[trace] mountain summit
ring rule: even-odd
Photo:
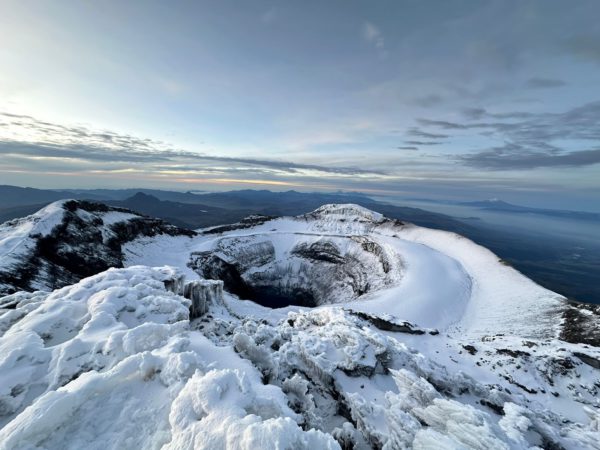
[[[254,216],[236,224],[190,232],[129,211],[86,202],[60,201],[25,219],[6,223],[0,227],[0,266],[4,291],[15,292],[0,298],[0,442],[0,449],[83,448],[95,441],[107,448],[200,448],[381,449],[425,448],[464,449],[594,448],[599,441],[600,352],[597,309],[571,305],[565,298],[535,284],[484,248],[459,235],[415,226],[351,204],[331,204],[297,217]]]

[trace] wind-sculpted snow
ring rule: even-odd
[[[278,319],[263,319],[258,305],[249,316],[245,305],[228,295],[223,303],[210,303],[206,315],[189,323],[190,301],[168,290],[183,275],[173,268],[136,267],[110,270],[51,293],[17,294],[0,299],[0,304],[17,304],[0,315],[1,336],[0,385],[0,449],[31,449],[98,448],[231,449],[448,448],[497,449],[546,448],[594,448],[598,441],[598,371],[576,355],[583,351],[591,359],[600,357],[598,350],[552,340],[521,340],[504,336],[488,337],[476,342],[453,338],[384,316],[368,315],[339,307],[290,312]]]
[[[569,333],[570,343],[557,339],[565,334],[563,314],[570,307],[561,297],[538,286],[498,260],[494,254],[459,236],[392,221],[353,205],[326,205],[313,213],[295,218],[266,219],[191,237],[172,234],[145,235],[122,245],[124,269],[111,269],[52,292],[20,292],[0,298],[0,449],[309,449],[600,449],[600,348],[578,342],[578,333]],[[302,287],[317,307],[293,306],[272,309],[248,300],[246,294],[292,296]],[[204,281],[201,275],[222,280]]]
[[[576,355],[582,351],[591,358],[600,358],[598,350],[555,341],[525,341],[498,335],[476,343],[446,336],[397,322],[336,307],[290,313],[277,320],[263,320],[258,305],[248,318],[246,306],[229,295],[222,304],[211,303],[206,315],[191,324],[188,319],[190,302],[166,289],[182,275],[173,269],[140,267],[113,269],[52,293],[16,294],[0,300],[1,305],[16,304],[14,308],[2,310],[0,347],[1,413],[0,448],[190,448],[386,448],[524,448],[553,445],[568,448],[592,448],[598,441],[598,371]],[[385,332],[388,322],[400,327]]]
[[[0,449],[41,448],[177,448],[236,448],[243,449],[266,448],[279,442],[279,448],[340,448],[332,438],[316,430],[304,432],[298,425],[298,416],[287,406],[283,392],[275,386],[263,386],[257,370],[230,351],[218,348],[197,332],[191,332],[188,320],[190,301],[166,290],[164,282],[180,276],[173,270],[168,268],[133,267],[119,270],[113,269],[52,293],[21,296],[14,310],[4,311],[0,318],[4,332],[0,341],[0,416],[5,426],[0,432]]]
[[[302,413],[308,425],[328,424],[332,434],[338,436],[350,431],[346,439],[359,448],[456,448],[501,449],[559,446],[566,448],[587,448],[598,444],[599,372],[576,359],[576,347],[561,348],[562,343],[548,341],[519,343],[498,338],[503,342],[477,343],[482,357],[475,357],[464,350],[462,341],[429,334],[382,333],[375,327],[351,313],[338,308],[330,308],[306,313],[290,313],[287,319],[272,327],[250,319],[243,321],[233,335],[233,345],[241,355],[253,361],[268,381],[294,393],[294,408]],[[515,348],[541,347],[538,355],[529,352],[506,354],[502,344]],[[600,353],[596,348],[592,353],[597,357]],[[290,384],[299,388],[289,389]]]
[[[0,318],[0,329],[4,331],[0,345],[2,349],[0,364],[0,372],[3,378],[0,396],[3,416],[9,418],[30,403],[33,394],[57,389],[89,370],[104,370],[113,366],[128,355],[151,349],[162,342],[188,319],[189,300],[173,295],[169,296],[165,290],[162,280],[172,277],[174,272],[170,269],[156,270],[131,268],[124,271],[111,270],[50,294],[36,293],[25,295],[15,294],[19,301],[14,309],[5,311]]]

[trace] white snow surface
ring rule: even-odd
[[[327,205],[304,217],[275,219],[258,226],[192,238],[164,236],[139,239],[125,246],[127,269],[112,269],[51,293],[19,293],[0,299],[0,304],[17,304],[14,309],[0,309],[0,449],[344,449],[467,449],[600,448],[600,371],[588,362],[600,359],[600,348],[558,341],[557,336],[563,299],[499,262],[493,253],[455,234],[395,223],[356,205]],[[345,251],[366,237],[394,260],[384,284],[372,274],[373,290],[347,299],[333,295],[332,302],[313,308],[293,306],[274,310],[226,293],[204,316],[189,322],[190,301],[165,288],[165,281],[200,278],[188,265],[192,251],[222,251],[224,244],[271,242],[275,256],[264,268],[290,260],[294,244],[329,240]]]
[[[248,362],[238,357],[231,348],[218,347],[200,333],[191,331],[188,316],[189,301],[165,290],[163,281],[178,276],[173,269],[138,266],[119,270],[113,269],[49,294],[33,294],[23,299],[17,308],[2,315],[0,320],[5,331],[1,339],[0,380],[0,411],[6,424],[0,431],[0,449],[35,448],[115,448],[200,448],[205,449],[228,448],[245,449],[264,448],[339,448],[332,438],[316,430],[303,431],[298,424],[298,416],[287,406],[283,392],[273,385],[263,385],[258,371]]]
[[[38,234],[42,236],[48,235],[54,227],[62,222],[64,212],[63,205],[67,200],[62,200],[50,204],[34,214],[23,218],[17,219],[0,224],[0,266],[7,266],[19,260],[19,256],[29,251],[31,246],[35,244],[29,237]]]

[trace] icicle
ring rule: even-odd
[[[183,288],[183,296],[191,300],[192,304],[190,308],[190,320],[204,315],[207,311],[210,304],[222,304],[223,300],[223,282],[219,280],[197,280],[187,283]]]

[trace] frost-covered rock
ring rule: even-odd
[[[228,370],[214,370],[202,375],[196,373],[187,383],[173,403],[169,419],[173,432],[171,441],[164,448],[173,450],[192,449],[231,449],[250,450],[266,448],[281,449],[340,449],[339,445],[331,436],[314,429],[303,431],[293,419],[294,415],[280,400],[261,396],[252,383],[241,372]]]
[[[191,300],[190,313],[190,319],[198,318],[205,314],[208,310],[211,304],[222,304],[223,300],[223,282],[219,280],[195,280],[184,285],[183,292],[183,296]]]
[[[207,301],[207,313],[190,324],[190,300],[169,290],[187,283],[176,269],[140,267],[113,269],[51,293],[19,294],[0,299],[0,303],[16,305],[0,314],[0,416],[0,449],[121,448],[311,448],[451,448],[593,448],[600,435],[598,428],[598,371],[575,356],[582,349],[595,358],[599,350],[552,340],[527,340],[504,336],[484,337],[476,343],[442,334],[406,333],[404,322],[391,316],[362,315],[340,307],[330,307],[269,318],[257,305],[251,312],[238,300],[225,294],[219,302]],[[475,352],[464,351],[466,344],[476,348]]]

